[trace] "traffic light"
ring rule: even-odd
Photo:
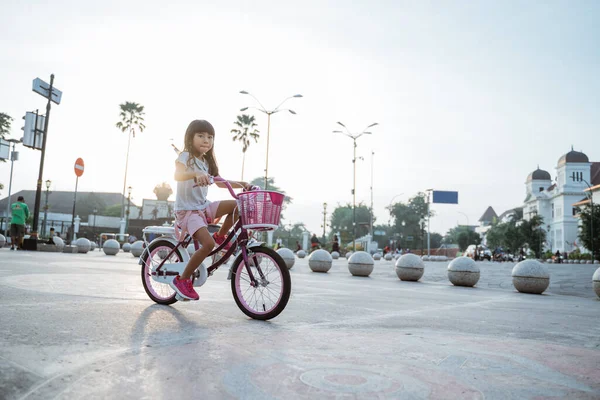
[[[45,123],[45,116],[39,115],[33,112],[26,112],[26,114],[23,118],[25,121],[24,126],[21,128],[24,132],[22,142],[24,146],[40,150],[42,149],[43,141],[43,134]]]

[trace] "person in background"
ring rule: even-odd
[[[55,228],[53,227],[50,228],[49,237],[46,243],[47,244],[55,244],[53,238],[55,235]]]
[[[339,253],[340,249],[339,248],[339,241],[337,235],[334,235],[332,246],[332,252],[334,251]]]
[[[25,226],[26,222],[29,217],[30,213],[27,204],[25,204],[23,196],[19,196],[16,202],[11,205],[12,218],[11,221],[11,250],[15,250],[15,245],[18,250],[23,250],[22,245],[23,238],[25,233]]]

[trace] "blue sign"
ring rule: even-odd
[[[458,204],[458,192],[452,191],[438,191],[434,190],[433,193],[433,203],[454,204]]]

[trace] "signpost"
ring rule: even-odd
[[[76,175],[76,183],[74,195],[73,207],[72,216],[71,231],[70,235],[71,243],[76,239],[74,229],[75,210],[76,206],[76,197],[77,193],[78,181],[79,177],[83,175],[84,169],[84,162],[82,158],[78,158],[74,165],[74,171]]]
[[[429,195],[428,194],[427,223],[428,230],[427,233],[427,243],[428,251],[427,255],[430,256],[430,207],[431,199],[433,199],[433,203],[450,204],[458,204],[458,191],[443,191],[428,189]]]
[[[60,103],[62,96],[62,92],[57,89],[53,86],[54,80],[54,74],[51,75],[49,84],[38,78],[34,79],[32,90],[49,100],[47,102],[45,119],[43,121],[43,134],[41,138],[41,155],[39,173],[36,188],[36,194],[31,237],[37,240],[38,232],[38,224],[42,186],[44,161],[51,107],[51,101],[58,105]],[[34,149],[35,147],[35,134],[38,127],[39,120],[37,118],[33,125],[34,127]]]

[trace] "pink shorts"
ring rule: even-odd
[[[200,229],[207,226],[215,220],[217,211],[220,201],[213,201],[204,210],[176,211],[176,223],[178,227],[184,234],[187,232],[192,236]]]

